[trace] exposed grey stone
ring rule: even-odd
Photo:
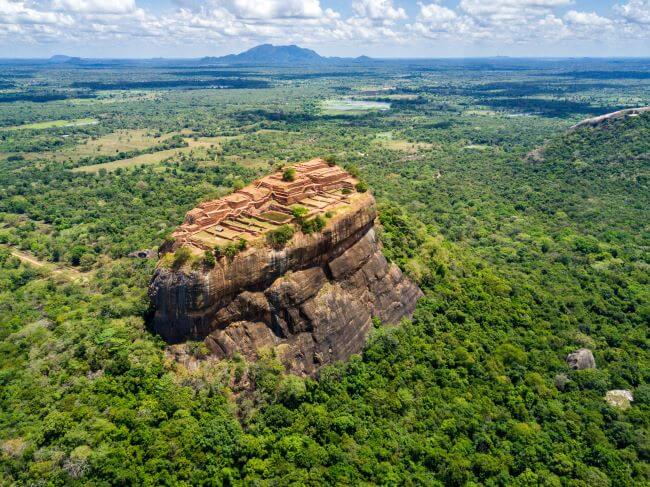
[[[583,348],[568,355],[566,359],[567,364],[574,370],[581,370],[593,368],[596,368],[596,364],[592,353],[589,349]]]

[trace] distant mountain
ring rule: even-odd
[[[82,59],[78,57],[73,57],[65,55],[52,55],[47,61],[48,63],[55,64],[62,64],[66,63],[70,64],[74,63],[78,63],[82,61]]]
[[[271,65],[294,66],[319,65],[365,62],[373,61],[365,55],[358,58],[342,58],[338,57],[334,58],[324,57],[312,50],[293,45],[281,46],[276,46],[269,44],[264,44],[252,48],[239,54],[233,54],[220,57],[203,57],[200,62],[215,64],[240,65]]]

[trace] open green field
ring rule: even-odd
[[[190,154],[204,165],[215,165],[214,159],[209,157],[209,152],[219,149],[224,141],[232,140],[232,137],[208,137],[196,138],[184,138],[188,146],[184,147],[157,151],[119,160],[82,166],[72,169],[73,172],[97,173],[101,168],[110,171],[120,168],[124,169],[144,165],[155,165],[176,157]],[[111,154],[115,151],[124,151],[150,148],[152,140],[157,140],[159,143],[170,138],[173,134],[169,134],[155,139],[141,131],[121,135],[113,134],[102,139],[90,141],[84,146],[78,147],[79,155],[85,154],[90,155],[96,152]],[[260,162],[250,161],[236,161],[245,167],[258,166]],[[69,154],[77,151],[73,148],[66,152]]]
[[[356,114],[371,111],[382,111],[389,110],[391,106],[390,103],[351,99],[332,99],[328,100],[325,100],[322,104],[323,113],[328,114]]]
[[[56,120],[39,122],[20,125],[4,127],[0,128],[0,131],[25,130],[38,130],[63,127],[79,127],[98,124],[98,120],[91,118],[81,118],[83,119],[69,120]]]
[[[68,160],[76,161],[83,158],[102,156],[111,156],[121,152],[137,151],[151,148],[161,144],[175,134],[157,134],[154,130],[140,129],[134,129],[132,130],[118,130],[114,132],[99,136],[86,137],[77,144],[69,146],[64,149],[50,152],[47,156],[53,160],[63,161]]]
[[[170,149],[152,153],[144,154],[130,158],[109,162],[77,167],[71,170],[75,172],[96,173],[101,169],[112,171],[120,168],[124,169],[146,165],[158,164],[168,159],[181,154],[189,152],[190,148],[182,148],[178,149]]]
[[[395,138],[392,132],[383,132],[376,135],[376,143],[387,149],[410,153],[414,153],[434,147],[434,145],[430,143],[414,141],[410,141],[403,139]]]

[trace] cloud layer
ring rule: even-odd
[[[9,45],[44,46],[56,44],[101,46],[116,41],[124,43],[145,39],[149,44],[187,46],[197,44],[214,46],[247,45],[264,42],[281,43],[296,43],[317,47],[322,43],[344,46],[386,45],[405,46],[405,56],[411,44],[426,45],[434,40],[466,44],[498,44],[502,46],[556,42],[573,39],[603,42],[647,42],[650,22],[650,0],[629,0],[613,5],[608,14],[575,8],[573,0],[460,0],[453,3],[438,0],[399,4],[399,0],[353,0],[349,11],[343,13],[330,8],[320,0],[174,0],[173,6],[162,10],[144,9],[138,0],[0,0],[0,55],[9,55]]]

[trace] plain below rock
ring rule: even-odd
[[[624,410],[629,409],[633,400],[633,396],[630,390],[611,390],[606,393],[605,397],[605,401],[611,406],[620,409]]]
[[[591,351],[588,349],[583,348],[576,351],[568,355],[566,359],[567,364],[574,370],[580,370],[596,368],[596,365],[594,357]]]

